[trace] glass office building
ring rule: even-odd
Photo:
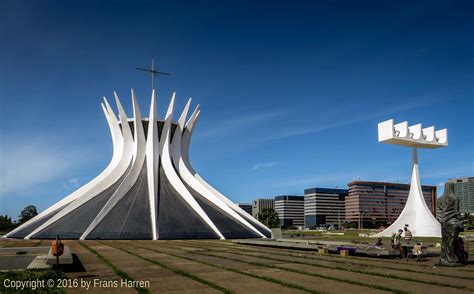
[[[460,201],[460,209],[462,213],[474,214],[474,177],[466,177],[468,178],[450,179],[451,182],[454,182],[454,186],[455,194],[459,197]]]
[[[409,184],[382,182],[355,181],[348,184],[349,188],[348,196],[345,199],[345,218],[347,222],[358,223],[361,216],[364,227],[368,226],[376,226],[390,224],[396,220],[401,213],[407,200],[410,188]],[[434,216],[436,209],[436,199],[437,197],[436,186],[428,186],[422,185],[422,192],[427,205]]]
[[[340,224],[345,220],[345,211],[344,202],[345,198],[348,194],[348,189],[312,188],[304,190],[304,224],[305,228],[312,228],[322,226],[335,226],[340,227]]]
[[[279,217],[280,222],[280,226],[286,228],[291,226],[302,227],[304,226],[304,196],[287,195],[275,196],[275,210]]]

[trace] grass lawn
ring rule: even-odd
[[[421,261],[354,256],[345,257],[337,255],[280,248],[275,248],[238,244],[223,240],[179,240],[157,241],[144,240],[122,241],[65,241],[65,242],[80,259],[86,271],[78,272],[57,273],[53,271],[0,272],[0,279],[22,280],[58,278],[64,277],[90,281],[94,285],[97,279],[103,282],[124,280],[135,283],[133,287],[121,287],[109,288],[101,286],[91,286],[95,293],[275,293],[403,293],[442,293],[458,294],[474,292],[474,263],[460,268],[449,268],[436,266],[439,257],[428,257]],[[34,242],[19,241],[16,246],[34,246]],[[87,293],[84,288],[65,289],[74,293]],[[344,240],[352,240],[360,232],[351,232]],[[49,289],[50,293],[61,293],[64,289]],[[314,234],[314,238],[333,236]],[[5,288],[0,288],[0,293],[8,293]],[[6,240],[0,240],[0,245]],[[141,287],[137,285],[145,282]]]

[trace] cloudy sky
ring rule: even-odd
[[[131,117],[130,87],[136,90],[143,113],[147,113],[151,94],[149,77],[134,68],[148,65],[154,56],[160,69],[170,72],[171,76],[157,79],[159,112],[163,116],[172,92],[177,91],[177,107],[180,111],[189,97],[202,106],[202,112],[191,146],[191,161],[200,174],[235,202],[248,202],[257,197],[284,194],[302,194],[304,189],[314,187],[344,187],[353,179],[407,182],[410,176],[410,149],[377,143],[377,123],[390,118],[449,129],[449,148],[419,151],[420,169],[423,184],[439,185],[449,178],[474,176],[474,10],[472,1],[257,1],[169,1],[162,3],[154,1],[7,1],[0,2],[0,213],[16,217],[25,205],[34,204],[41,211],[93,178],[107,165],[111,157],[112,147],[108,128],[100,106],[102,96],[111,97],[115,89]]]

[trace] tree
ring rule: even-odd
[[[354,228],[354,229],[358,227],[358,224],[354,222],[344,222],[341,226],[345,228]]]
[[[468,214],[467,217],[467,222],[466,226],[468,230],[473,229],[474,227],[474,214]]]
[[[32,218],[38,214],[37,211],[36,207],[33,205],[29,205],[23,209],[18,217],[19,217],[19,221],[18,219],[19,224],[20,224],[24,223]]]
[[[258,220],[270,228],[275,228],[279,227],[279,217],[278,215],[273,209],[269,208],[264,208],[266,209],[262,209],[262,211],[258,216]]]
[[[0,232],[6,232],[12,230],[15,226],[16,225],[12,222],[11,217],[8,217],[8,215],[3,215],[5,216],[0,215]]]

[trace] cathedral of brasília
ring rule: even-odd
[[[6,235],[10,238],[41,239],[52,239],[58,236],[63,239],[216,239],[243,238],[263,238],[270,237],[271,233],[269,229],[207,183],[192,167],[189,160],[189,147],[192,134],[200,113],[198,105],[186,121],[191,102],[190,98],[177,121],[173,121],[175,95],[173,94],[164,120],[157,118],[155,90],[152,90],[149,118],[142,118],[135,94],[132,89],[133,119],[128,119],[117,95],[114,92],[118,113],[118,118],[105,97],[102,107],[111,132],[113,144],[113,156],[108,166],[95,178],[66,197]]]

